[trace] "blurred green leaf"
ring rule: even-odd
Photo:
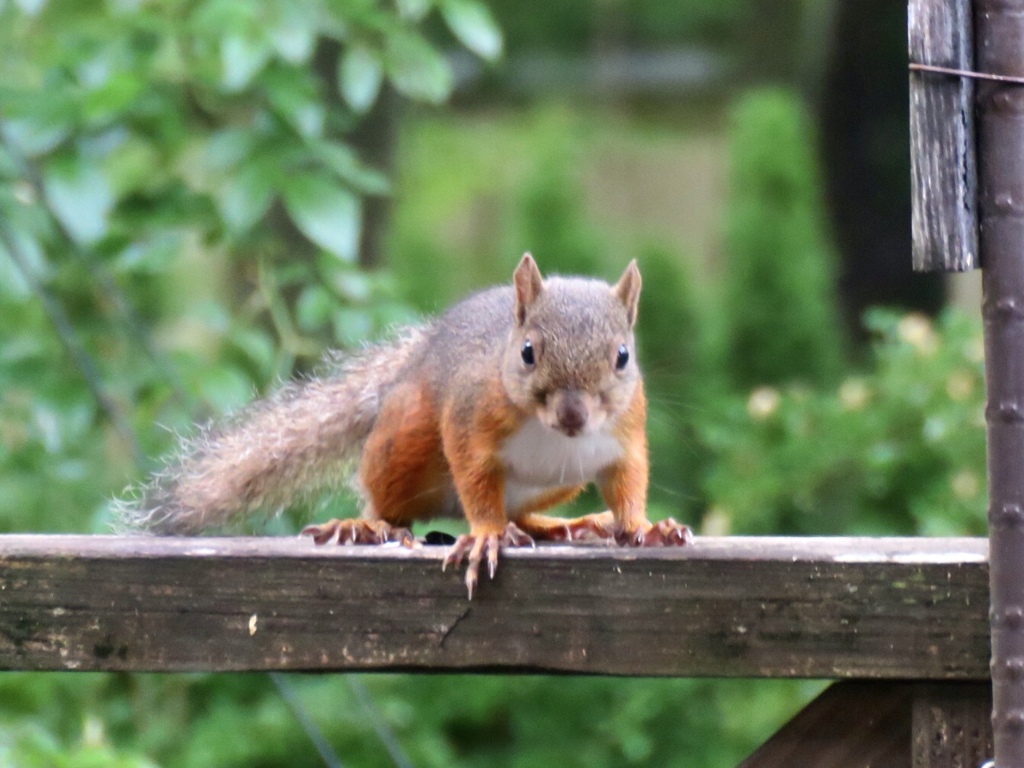
[[[257,136],[253,130],[234,127],[229,127],[215,131],[206,143],[205,158],[215,170],[227,170],[233,167],[251,153],[257,141]]]
[[[484,59],[493,60],[501,55],[503,45],[502,34],[490,11],[483,3],[476,0],[444,0],[441,6],[442,15],[449,28],[464,46]]]
[[[262,80],[262,84],[275,111],[304,138],[312,138],[322,136],[326,111],[321,96],[306,73],[299,70],[277,71],[269,72]]]
[[[228,34],[221,42],[222,87],[229,92],[236,92],[245,89],[267,62],[271,52],[268,44],[263,40],[257,40],[238,34]]]
[[[429,11],[432,5],[431,0],[397,0],[397,5],[400,15],[404,18],[413,21],[419,21],[423,19]]]
[[[147,84],[138,73],[122,69],[104,75],[95,87],[89,89],[81,103],[82,113],[89,120],[95,123],[100,122],[116,121],[121,117],[121,113],[145,90]]]
[[[350,301],[358,303],[365,303],[371,301],[374,286],[372,280],[366,273],[350,269],[336,271],[338,272],[332,276],[331,282],[343,297]]]
[[[267,378],[273,370],[276,352],[275,346],[268,333],[260,329],[239,327],[233,328],[229,336],[229,341],[243,353],[249,362],[255,365],[259,379],[263,380]]]
[[[34,16],[39,14],[46,4],[46,0],[14,0],[16,5],[24,12],[29,15]]]
[[[321,176],[315,175],[302,175],[289,180],[284,190],[284,198],[287,209],[295,224],[311,241],[345,261],[353,261],[357,257],[361,225],[359,200],[352,192]]]
[[[199,384],[200,393],[204,400],[212,405],[220,413],[228,413],[240,407],[252,399],[253,389],[251,380],[235,367],[227,365],[220,365],[205,372]]]
[[[315,331],[330,320],[332,310],[337,306],[337,302],[329,292],[319,285],[306,286],[300,295],[296,308],[296,319],[300,329],[307,332]]]
[[[216,194],[219,209],[225,222],[235,234],[241,234],[249,230],[263,217],[273,200],[274,190],[269,174],[263,163],[249,163],[227,178]]]
[[[384,174],[363,164],[353,150],[346,145],[336,142],[323,141],[312,145],[313,150],[318,158],[341,179],[357,190],[366,194],[382,195],[388,193],[390,189],[389,181]]]
[[[143,273],[162,274],[172,264],[179,254],[183,244],[181,236],[176,233],[163,233],[151,238],[136,240],[125,248],[113,259],[112,264],[115,271],[123,273]]]
[[[337,341],[346,346],[352,346],[371,336],[374,330],[374,321],[372,313],[368,309],[360,308],[341,307],[335,311],[332,318],[334,334]]]
[[[312,55],[316,38],[315,25],[317,20],[302,7],[286,4],[281,7],[284,16],[267,31],[271,42],[280,57],[292,65],[306,64]]]
[[[139,189],[152,188],[163,180],[163,174],[154,173],[154,169],[159,168],[159,148],[141,137],[131,136],[110,153],[103,166],[113,189],[119,197]]]
[[[70,133],[70,124],[51,119],[50,114],[3,119],[0,123],[0,132],[5,140],[16,147],[19,152],[29,157],[34,157],[49,152],[58,146]]]
[[[48,163],[44,175],[44,188],[50,209],[65,228],[73,240],[82,245],[90,245],[101,239],[108,231],[110,214],[115,202],[111,186],[102,168],[97,164],[81,158],[65,158]]]
[[[377,53],[366,46],[355,44],[349,47],[341,58],[339,64],[338,80],[340,93],[348,104],[357,112],[366,112],[374,103],[379,93],[383,78],[383,65]]]
[[[5,295],[17,299],[23,299],[31,294],[29,287],[20,271],[7,253],[2,243],[0,243],[0,297]]]
[[[396,89],[409,97],[439,104],[449,96],[453,87],[453,74],[444,56],[431,46],[420,36],[414,33],[396,34],[389,38],[386,62],[386,70]]]
[[[0,723],[0,765],[21,768],[157,768],[156,764],[142,755],[119,751],[104,742],[64,746],[52,735],[36,724],[20,726],[12,728]]]

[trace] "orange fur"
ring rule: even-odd
[[[623,458],[605,471],[598,480],[599,487],[621,532],[629,534],[639,531],[647,531],[651,526],[646,514],[646,502],[649,474],[649,466],[645,425],[647,408],[646,399],[642,385],[637,386],[629,407],[623,414],[616,426],[615,433],[625,451]]]
[[[432,398],[422,385],[410,383],[400,386],[390,393],[365,444],[359,470],[359,478],[369,501],[363,516],[386,521],[392,525],[407,527],[414,521],[429,519],[442,510],[452,485],[451,477],[441,449],[437,412]]]
[[[472,418],[467,421],[455,416],[454,411],[465,404],[449,401],[442,419],[441,432],[445,456],[472,535],[490,535],[504,532],[509,521],[504,499],[505,483],[504,469],[498,455],[502,444],[524,421],[525,415],[509,401],[499,380],[495,379],[485,386],[472,406]]]
[[[574,499],[585,489],[585,485],[576,485],[556,488],[532,500],[526,505],[514,511],[515,522],[520,523],[524,518],[531,517],[535,519],[539,517],[536,513],[563,504],[569,503]]]

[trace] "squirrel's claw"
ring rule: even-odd
[[[693,533],[689,526],[677,522],[672,518],[667,518],[652,525],[646,529],[639,529],[633,532],[621,531],[615,535],[619,543],[638,547],[645,546],[683,546],[693,543]]]
[[[615,539],[616,529],[614,518],[610,511],[600,512],[573,518],[563,518],[534,513],[522,517],[519,521],[520,527],[536,540],[555,542],[566,542]]]
[[[324,524],[306,526],[300,534],[311,536],[316,544],[321,545],[330,543],[341,544],[383,544],[389,542],[397,542],[406,547],[412,548],[416,546],[415,538],[409,528],[394,526],[382,520],[350,519],[333,519]]]
[[[442,570],[446,570],[449,565],[460,567],[464,558],[467,562],[465,582],[470,601],[479,580],[479,568],[486,556],[489,577],[493,579],[497,570],[500,549],[504,546],[534,546],[534,540],[513,523],[508,523],[503,533],[477,534],[472,533],[460,535],[442,561]]]
[[[569,521],[567,527],[569,532],[568,541],[574,541],[592,539],[609,539],[614,537],[614,519],[611,512],[603,512],[586,515]]]

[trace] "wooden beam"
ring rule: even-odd
[[[978,768],[992,756],[991,691],[988,682],[902,682],[857,680],[833,684],[795,716],[738,767],[741,768],[879,768]]]
[[[739,768],[858,768],[926,768],[912,764],[911,744],[913,684],[884,681],[845,681],[832,685],[796,715],[754,753],[740,764]]]
[[[915,684],[912,711],[913,768],[979,768],[994,755],[991,718],[992,701],[991,686],[983,683],[952,683],[934,684]]]
[[[527,671],[638,675],[929,679],[987,679],[988,651],[986,541],[979,539],[755,538],[700,538],[689,548],[659,550],[575,546],[506,551],[495,581],[485,581],[470,603],[458,574],[440,572],[443,548],[317,547],[307,540],[284,538],[166,538],[96,536],[0,535],[0,670],[414,670]]]

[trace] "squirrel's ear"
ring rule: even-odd
[[[515,314],[517,322],[520,326],[524,323],[527,311],[543,290],[543,279],[539,269],[531,254],[527,252],[522,258],[513,275],[513,282],[515,290]]]
[[[614,293],[622,302],[626,308],[628,321],[631,328],[635,324],[637,316],[639,299],[642,283],[641,275],[635,258],[629,264],[618,282],[612,289]]]

